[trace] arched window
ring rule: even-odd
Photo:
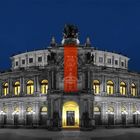
[[[41,83],[41,93],[43,94],[47,94],[48,86],[48,80],[42,80]]]
[[[7,82],[3,84],[3,93],[5,97],[8,93],[9,92],[8,83]]]
[[[137,91],[136,86],[133,82],[131,85],[131,94],[132,96],[136,96],[137,95]]]
[[[114,110],[114,109],[111,105],[108,109],[108,112],[112,112],[113,114]]]
[[[31,107],[27,107],[26,112],[29,113],[33,112],[33,108]]]
[[[100,112],[100,108],[97,106],[94,107],[94,112]]]
[[[34,82],[31,80],[30,79],[27,83],[27,94],[31,95],[32,94],[34,93]]]
[[[107,81],[107,94],[108,94],[112,95],[114,92],[114,83],[111,81]]]
[[[47,106],[46,108],[45,106],[41,108],[41,115],[47,115],[47,110],[48,112]]]
[[[20,93],[20,82],[18,81],[14,83],[14,95],[19,95]]]
[[[122,95],[126,95],[126,84],[123,82],[121,82],[120,85],[120,94]]]
[[[99,80],[94,80],[93,83],[93,89],[95,94],[99,94],[100,92],[100,84]]]
[[[123,112],[127,112],[127,111],[125,106],[121,106],[121,110],[122,114]]]
[[[14,112],[19,112],[19,107],[15,106],[17,107],[14,107]]]
[[[41,110],[41,112],[47,112],[47,107],[42,107]]]

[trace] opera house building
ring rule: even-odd
[[[88,130],[96,127],[119,126],[139,126],[140,122],[140,74],[136,72],[132,72],[128,70],[128,66],[129,58],[123,55],[111,52],[99,50],[92,46],[89,38],[86,39],[85,44],[81,45],[78,36],[78,30],[76,26],[72,25],[66,25],[64,28],[62,42],[57,44],[54,37],[52,39],[50,44],[45,49],[32,51],[14,55],[10,57],[11,61],[11,69],[0,73],[0,127],[33,127],[46,128],[51,130],[69,128],[69,129],[74,128],[82,130]]]

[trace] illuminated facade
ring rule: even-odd
[[[138,126],[140,122],[140,99],[139,101],[140,93],[140,74],[128,71],[128,64],[129,58],[120,54],[98,50],[91,46],[89,38],[87,38],[85,45],[80,45],[78,38],[78,30],[73,26],[67,26],[64,30],[64,36],[61,45],[57,45],[53,37],[49,47],[43,50],[32,51],[12,56],[11,58],[12,64],[11,70],[0,73],[0,126],[7,126],[45,127],[49,129],[58,128],[70,128],[91,129],[97,126],[123,126],[121,125],[130,126]]]

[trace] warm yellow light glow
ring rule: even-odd
[[[114,92],[114,83],[112,81],[108,81],[107,84],[107,94],[112,95]]]
[[[137,107],[134,105],[133,104],[132,111],[134,114],[137,110]]]
[[[9,91],[7,90],[9,90],[8,85],[8,83],[4,83],[3,86],[3,93],[5,97],[7,95]]]
[[[108,112],[114,112],[114,109],[111,105],[108,109]]]
[[[7,106],[4,106],[2,111],[6,113],[8,112],[8,110]]]
[[[14,112],[19,112],[19,107],[15,107],[14,110]]]
[[[121,112],[122,112],[126,111],[126,107],[122,106],[121,108]]]
[[[126,84],[123,82],[121,82],[120,85],[120,94],[122,95],[126,95]]]
[[[93,82],[93,86],[94,92],[95,94],[99,94],[100,92],[100,84],[99,80],[94,80]]]
[[[25,110],[28,112],[33,112],[33,111],[32,107],[29,107]]]
[[[133,82],[131,85],[131,94],[132,96],[136,96],[137,94],[137,89],[135,84]]]
[[[94,107],[94,112],[100,112],[100,108],[97,106]]]
[[[42,80],[41,85],[41,93],[43,94],[47,94],[48,88],[48,80]]]
[[[65,103],[64,103],[63,107],[62,116],[62,127],[65,128],[78,128],[79,126],[79,107],[77,103],[73,101],[69,101]],[[74,115],[75,119],[75,123],[74,126],[67,126],[67,111],[74,111],[75,117]]]
[[[42,107],[41,112],[47,112],[47,107]]]
[[[15,95],[19,95],[20,93],[20,82],[16,81],[18,82],[15,82],[14,87],[14,93]]]
[[[31,95],[32,94],[34,93],[34,82],[30,80],[30,81],[27,82],[27,94]]]

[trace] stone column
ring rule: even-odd
[[[137,93],[137,97],[139,97],[140,95],[140,87],[139,89],[140,85],[140,80],[138,80],[136,87],[137,88],[136,93]]]
[[[88,87],[88,81],[87,83],[88,79],[88,73],[89,72],[85,71],[85,88],[87,91]]]
[[[82,121],[81,121],[84,110],[83,100],[84,99],[80,98],[79,107],[79,114],[80,126],[82,125]]]
[[[2,87],[3,84],[1,80],[0,82],[0,96],[4,95],[3,94],[3,85]]]
[[[127,89],[126,93],[127,92],[126,96],[129,97],[131,96],[130,88],[131,86],[131,80],[129,79],[127,79],[128,83],[127,81],[127,86],[126,91]]]
[[[35,114],[34,119],[34,124],[38,125],[39,123],[39,115],[40,113],[39,102],[35,102],[34,104],[35,110],[34,109],[35,113],[34,116]]]
[[[52,71],[51,74],[51,88],[54,89],[54,71]]]
[[[62,125],[62,113],[63,107],[61,98],[60,97],[58,101],[59,103],[59,108],[58,112],[59,110],[60,123],[60,128]]]
[[[128,124],[131,124],[133,121],[133,113],[132,109],[133,107],[133,103],[129,103],[128,106],[128,122],[127,120]]]
[[[22,97],[23,93],[23,77],[20,77],[20,94]]]
[[[106,66],[106,54],[104,52],[104,66]]]
[[[121,67],[121,56],[119,59],[119,67]]]
[[[88,75],[88,91],[90,88],[90,83],[91,85],[90,80],[90,73],[89,68],[87,73]]]
[[[52,101],[50,97],[48,99],[48,106],[47,104],[48,108],[48,111],[47,124],[48,127],[51,127],[51,123],[52,115],[52,110],[53,106],[52,105]],[[50,95],[49,94],[49,96],[50,96]]]
[[[7,123],[9,124],[13,124],[13,116],[12,115],[13,111],[12,104],[7,104],[8,111],[7,114]]]
[[[51,89],[52,80],[51,77],[51,71],[49,71],[47,72],[48,78],[48,91],[52,90]]]
[[[8,79],[8,88],[9,86],[8,91],[9,89],[8,93],[10,97],[11,96],[13,95],[13,87],[11,79]]]
[[[37,89],[37,83],[36,76],[34,76],[34,81],[33,79],[34,83],[34,92],[36,95]]]
[[[82,88],[80,89],[84,90],[85,88],[85,80],[84,71],[82,74],[82,81],[81,85],[82,83]]]
[[[101,116],[102,122],[104,125],[107,124],[107,116],[106,111],[108,110],[107,107],[107,103],[106,102],[102,102],[101,112]]]
[[[23,96],[27,95],[27,88],[26,85],[27,87],[27,82],[25,78],[23,76]]]
[[[36,76],[36,90],[39,94],[40,92],[40,85],[39,80],[39,76]]]
[[[102,84],[100,86],[102,85],[102,88],[101,95],[103,95],[104,97],[105,93],[105,77],[106,76],[102,75]],[[100,80],[100,82],[101,82],[101,81]]]
[[[118,76],[117,81],[117,96],[120,96],[120,80]]]
[[[26,111],[25,110],[27,109],[24,109],[24,104],[25,103],[21,102],[19,104],[20,115],[19,113],[19,120],[20,124],[24,125],[25,123],[25,117]]]
[[[0,115],[0,124],[4,123],[3,122],[2,115]],[[1,102],[0,107],[0,111],[4,110],[3,109],[3,104]]]
[[[121,102],[117,102],[116,105],[116,124],[121,124]]]

